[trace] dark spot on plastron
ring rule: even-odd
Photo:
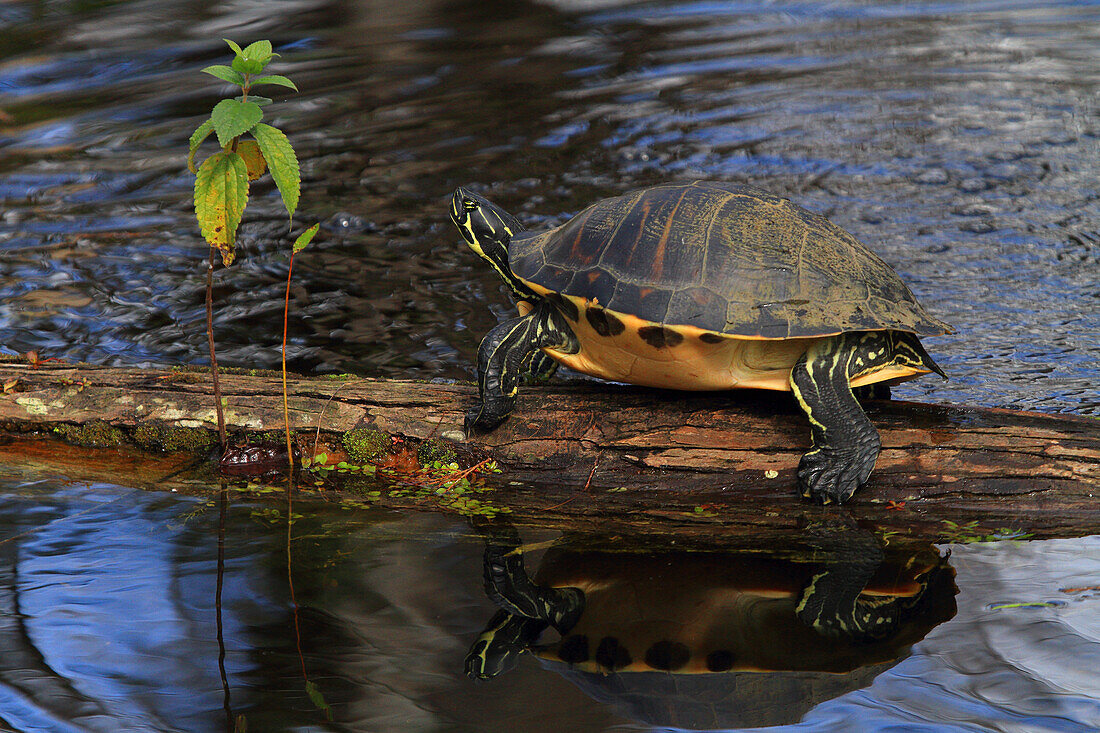
[[[703,343],[714,344],[719,343],[724,340],[723,337],[715,333],[705,332],[700,334],[699,338]]]
[[[714,672],[724,672],[729,670],[733,667],[734,661],[734,657],[733,653],[727,650],[719,650],[709,654],[706,658],[706,666],[709,671]]]
[[[689,661],[691,654],[687,646],[683,643],[664,640],[656,643],[649,648],[645,655],[646,664],[655,670],[672,671],[682,668]]]
[[[596,650],[595,659],[598,664],[605,669],[612,671],[624,668],[631,664],[632,659],[626,648],[622,646],[616,637],[604,637],[600,642]]]
[[[579,321],[579,311],[576,305],[568,298],[563,296],[559,293],[549,293],[546,297],[549,301],[553,303],[566,318],[573,322]]]
[[[639,329],[639,335],[646,343],[655,348],[662,348],[675,346],[683,340],[682,334],[674,330],[658,326],[649,326]]]
[[[607,312],[604,308],[590,307],[586,309],[585,316],[592,328],[601,336],[613,336],[622,333],[625,329],[624,323],[615,316]]]
[[[589,659],[589,648],[587,636],[582,635],[572,635],[563,639],[560,643],[558,649],[558,655],[561,660],[569,664],[576,664],[584,662]]]

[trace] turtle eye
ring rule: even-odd
[[[464,198],[462,202],[463,210],[467,212],[476,211],[480,206],[478,202],[470,198]]]

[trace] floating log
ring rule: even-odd
[[[460,442],[463,448],[498,461],[505,472],[494,479],[493,503],[511,509],[516,520],[574,529],[587,525],[605,532],[645,530],[669,537],[738,532],[789,531],[836,510],[908,537],[949,539],[961,533],[971,539],[1009,528],[1043,538],[1100,533],[1100,421],[1085,417],[897,401],[868,401],[867,412],[881,433],[883,449],[871,481],[842,509],[821,509],[795,496],[795,467],[810,441],[805,418],[788,394],[766,392],[682,393],[594,383],[571,383],[522,389],[515,414],[494,432],[462,441],[462,416],[476,395],[473,385],[340,376],[292,377],[289,386],[290,419],[301,446],[342,460],[340,436],[354,428],[371,428],[412,444],[432,437]],[[132,369],[84,365],[0,363],[0,427],[9,433],[73,432],[73,425],[100,426],[81,442],[149,442],[164,434],[184,446],[188,429],[203,437],[192,445],[210,444],[216,422],[207,372],[190,369]],[[282,430],[281,380],[278,373],[232,371],[222,376],[228,428],[240,434]],[[423,498],[383,499],[382,504],[424,506]],[[17,460],[18,448],[0,451],[0,461]]]

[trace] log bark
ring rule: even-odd
[[[743,539],[796,528],[832,511],[907,537],[950,539],[970,525],[972,536],[1006,527],[1044,537],[1100,533],[1100,422],[1094,418],[898,401],[869,401],[867,411],[882,436],[883,450],[870,482],[842,510],[817,508],[794,496],[795,467],[809,444],[807,421],[788,394],[766,392],[682,393],[591,383],[523,388],[515,414],[492,434],[471,436],[464,446],[503,464],[493,499],[527,522],[605,533],[642,529],[670,539],[736,534]],[[142,426],[180,427],[211,431],[216,427],[208,374],[198,371],[0,363],[0,424],[8,433],[49,432],[65,425],[102,421],[129,433]],[[291,421],[301,444],[340,456],[339,434],[368,426],[412,443],[432,437],[462,441],[461,417],[476,395],[473,385],[341,377],[295,377],[290,384]],[[281,382],[277,373],[229,373],[222,376],[228,428],[238,433],[282,429]],[[180,467],[171,464],[177,485],[196,486],[209,478],[179,478]],[[21,449],[9,447],[0,453],[0,461],[17,460]],[[420,505],[412,499],[391,501],[390,505]],[[141,480],[143,485],[167,486],[164,480]]]

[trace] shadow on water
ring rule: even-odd
[[[614,554],[588,540],[524,531],[537,584],[584,588],[585,606],[575,622],[563,623],[562,643],[547,629],[535,656],[521,652],[536,634],[500,637],[489,654],[480,647],[486,622],[498,607],[483,594],[484,532],[436,515],[341,509],[296,501],[291,539],[295,602],[287,583],[287,524],[279,505],[234,501],[223,505],[176,495],[4,475],[0,507],[0,726],[13,730],[219,731],[243,716],[250,730],[376,731],[380,730],[593,731],[636,729],[642,722],[702,727],[795,721],[799,730],[1087,730],[1100,724],[1100,542],[1097,538],[965,545],[903,552],[845,524],[827,523],[791,539],[812,550],[791,558],[781,545],[746,553],[645,551],[645,537],[616,538]],[[472,646],[486,660],[516,664],[488,683],[467,679],[463,661]],[[499,533],[491,536],[490,562],[510,564],[510,582],[521,582],[511,555],[517,537]],[[311,701],[302,669],[319,694]],[[224,556],[219,562],[219,528],[224,528]],[[331,723],[315,699],[331,707]]]
[[[874,3],[523,2],[440,0],[419,3],[322,1],[214,6],[170,0],[153,6],[141,2],[9,4],[0,9],[0,310],[7,350],[122,364],[203,361],[201,253],[183,155],[188,135],[223,90],[198,69],[225,60],[221,36],[271,37],[282,56],[278,63],[303,89],[270,108],[304,159],[303,219],[323,219],[326,229],[297,269],[291,307],[291,367],[300,371],[349,371],[383,376],[469,378],[479,337],[511,310],[498,280],[460,241],[446,220],[446,197],[458,185],[472,184],[533,227],[555,225],[598,198],[669,179],[711,178],[760,185],[826,215],[861,238],[898,270],[931,312],[958,327],[958,335],[929,345],[952,381],[919,380],[903,388],[908,396],[1091,414],[1100,409],[1094,383],[1100,356],[1100,212],[1094,172],[1100,164],[1096,121],[1098,5],[1072,2]],[[218,339],[227,364],[268,368],[278,362],[279,312],[289,241],[276,190],[266,183],[253,189],[237,265],[217,276]]]

